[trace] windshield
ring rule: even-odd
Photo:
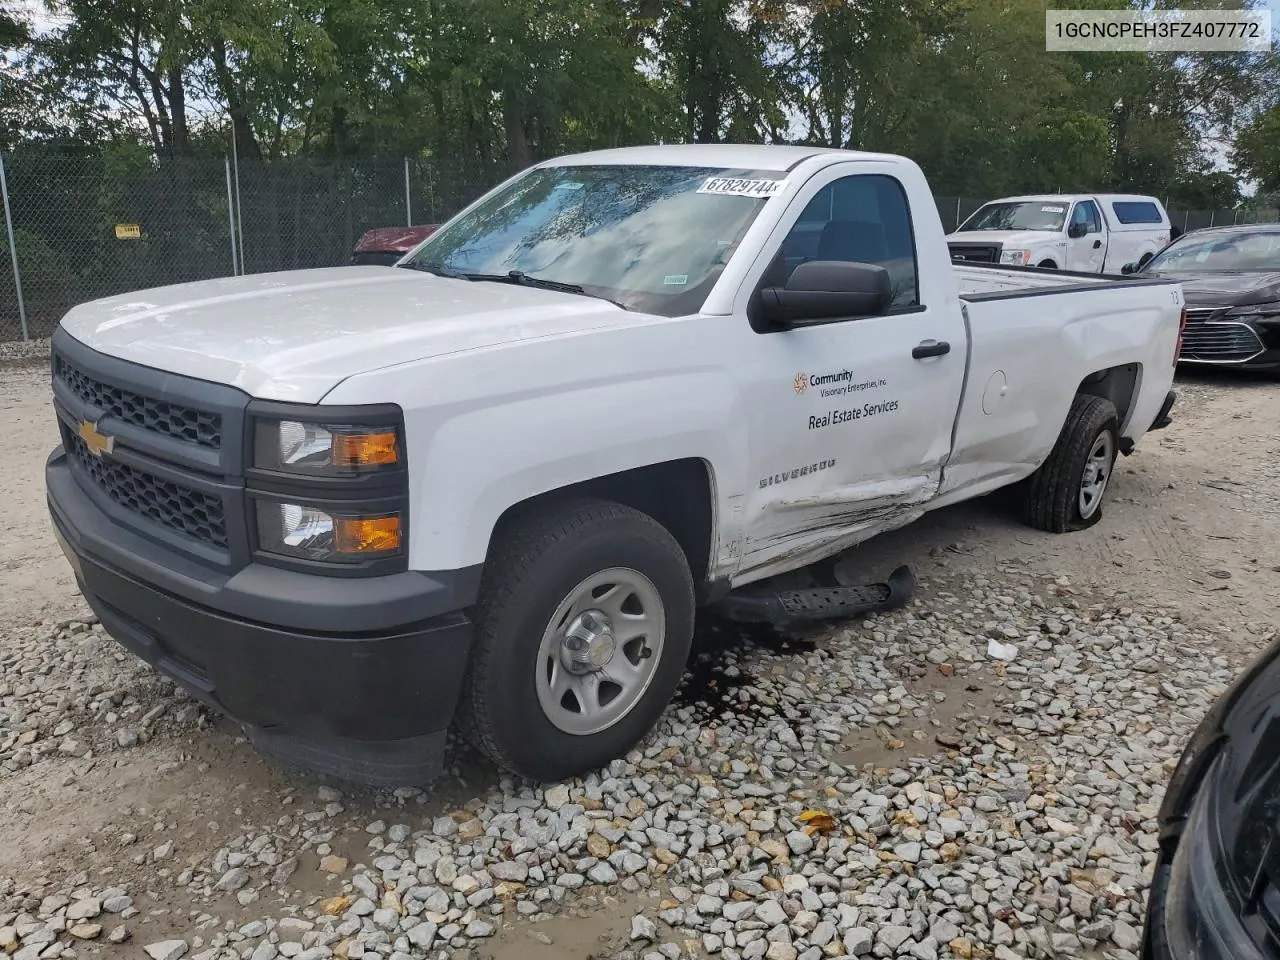
[[[1280,269],[1280,230],[1259,230],[1226,234],[1184,235],[1151,260],[1145,270],[1166,273],[1220,271],[1271,271]]]
[[[528,278],[581,287],[581,292],[615,301],[626,308],[670,316],[697,311],[758,211],[783,182],[778,172],[663,166],[600,165],[533,169],[439,231],[403,265],[450,274],[480,274],[503,278],[516,271]]]
[[[966,232],[983,230],[1002,231],[1020,230],[1058,232],[1062,230],[1068,207],[1068,203],[1034,201],[1030,202],[998,202],[985,205],[973,214],[956,232]]]

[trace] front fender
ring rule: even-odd
[[[715,493],[714,515],[732,520],[747,472],[747,421],[735,383],[723,367],[698,356],[697,341],[675,324],[660,324],[641,330],[521,343],[507,348],[410,363],[349,379],[327,397],[325,403],[399,402],[404,411],[410,484],[409,565],[416,570],[455,570],[483,563],[496,522],[510,507],[542,494],[621,471],[687,458],[707,463]],[[723,518],[716,533],[725,537]]]
[[[708,465],[719,502],[714,505],[716,515],[725,517],[733,480],[746,475],[745,446],[734,443],[732,393],[719,375],[708,373],[575,389],[549,396],[516,400],[462,413],[439,425],[415,474],[410,564],[416,569],[454,569],[484,562],[495,523],[509,508],[531,498],[581,482],[627,470],[687,458],[703,460]]]

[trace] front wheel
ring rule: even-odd
[[[1025,490],[1024,515],[1030,526],[1050,532],[1061,533],[1084,529],[1097,523],[1102,517],[1103,501],[1112,473],[1118,449],[1118,419],[1115,407],[1109,400],[1091,395],[1077,395],[1073,401],[1065,424],[1048,458],[1027,481]]]
[[[486,566],[477,613],[477,636],[464,697],[464,720],[474,743],[498,765],[533,780],[552,781],[587,773],[627,753],[652,729],[676,690],[688,658],[694,623],[694,590],[687,560],[671,533],[647,515],[616,503],[578,501],[552,506],[513,525],[498,537]]]
[[[1056,262],[1050,259],[1045,259],[1038,263],[1037,267],[1045,269],[1057,269],[1057,265]]]

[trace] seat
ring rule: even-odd
[[[818,244],[817,259],[825,261],[840,261],[877,264],[889,259],[887,240],[883,224],[872,221],[833,221],[824,225]]]

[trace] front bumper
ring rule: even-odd
[[[379,577],[347,578],[307,574],[252,563],[230,577],[219,577],[188,558],[115,522],[78,484],[65,454],[59,448],[46,465],[48,500],[56,535],[75,572],[80,589],[110,635],[209,706],[245,726],[260,746],[317,770],[381,786],[420,783],[434,776],[460,695],[473,627],[461,609],[471,602],[472,577],[430,576],[412,571]]]
[[[1143,960],[1275,960],[1277,953],[1263,953],[1229,900],[1216,871],[1213,850],[1214,826],[1208,815],[1209,804],[1206,786],[1201,786],[1177,845],[1171,857],[1162,853],[1154,877],[1149,899]],[[1206,785],[1213,782],[1214,769],[1210,769],[1205,780]]]
[[[1149,899],[1142,960],[1277,960],[1280,956],[1275,857],[1276,737],[1277,707],[1280,703],[1280,641],[1276,641],[1241,672],[1210,708],[1188,742],[1167,787],[1161,807],[1159,852]]]
[[[1220,360],[1198,358],[1183,356],[1179,358],[1179,364],[1191,369],[1208,367],[1229,369],[1234,368],[1255,371],[1269,371],[1280,370],[1280,349],[1266,349],[1245,360],[1228,359]]]

